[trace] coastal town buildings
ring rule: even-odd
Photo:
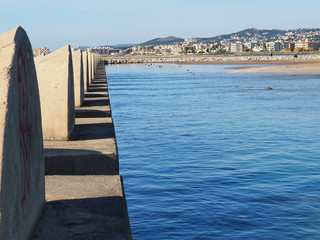
[[[283,42],[279,41],[272,41],[270,42],[266,42],[266,47],[267,51],[271,52],[272,51],[279,51],[279,52],[283,50],[284,48]]]
[[[109,47],[93,47],[95,48],[91,48],[87,49],[89,52],[101,54],[112,55],[116,55],[123,54],[123,51]]]
[[[196,54],[228,54],[246,52],[264,52],[268,53],[273,52],[286,52],[286,53],[295,51],[299,52],[304,51],[320,51],[320,29],[307,29],[285,30],[259,29],[251,28],[236,33],[223,35],[211,38],[195,38],[197,37],[183,39],[177,38],[177,42],[170,41],[170,43],[165,43],[166,38],[160,39],[159,44],[155,41],[148,41],[148,45],[142,44],[130,47],[131,48],[121,50],[108,47],[91,48],[90,51],[99,53],[112,55],[117,54],[124,54],[122,53],[137,55],[178,55],[185,54],[189,55]],[[175,37],[170,37],[171,39]]]
[[[243,50],[243,46],[244,46],[242,42],[238,41],[236,43],[232,43],[230,46],[230,52],[242,52]]]
[[[258,45],[257,41],[253,41],[255,42],[246,42],[244,43],[244,47],[246,47],[248,49],[254,49],[254,47]]]
[[[318,50],[320,47],[320,41],[311,41],[307,39],[304,39],[295,43],[295,48],[300,48],[314,50]]]
[[[265,50],[262,46],[258,45],[254,46],[255,47],[251,50],[254,52],[263,52]]]
[[[185,43],[189,44],[192,43],[198,43],[199,39],[194,37],[195,38],[191,38],[185,39]]]
[[[33,53],[34,57],[36,57],[42,55],[44,56],[50,53],[50,50],[46,47],[43,47],[39,48],[33,49]]]
[[[284,47],[284,49],[286,49],[290,51],[294,51],[295,45],[295,43],[291,41],[285,41],[284,43],[283,41]]]

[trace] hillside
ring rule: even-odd
[[[280,35],[284,35],[287,31],[286,30],[270,29],[260,29],[250,28],[252,29],[247,29],[234,33],[216,36],[215,37],[207,38],[206,38],[202,40],[211,41],[216,41],[214,42],[220,41],[224,39],[245,38],[252,37],[256,36],[257,37],[268,39],[276,38],[276,37]]]
[[[300,34],[312,32],[320,31],[320,28],[314,28],[310,29],[306,28],[288,30],[270,29],[263,29],[249,28],[251,29],[246,29],[238,32],[227,34],[206,38],[197,38],[202,42],[206,43],[215,42],[219,42],[223,40],[231,41],[240,40],[246,40],[250,38],[255,38],[259,40],[267,40],[278,39],[279,36],[284,36],[288,32],[292,32],[295,34]],[[143,46],[146,45],[150,45],[171,44],[177,42],[184,42],[184,39],[170,36],[165,38],[158,38],[148,41],[139,45]],[[319,39],[314,39],[317,40]]]
[[[167,36],[169,37],[162,38],[158,38],[150,40],[146,42],[139,44],[142,46],[148,45],[152,45],[171,44],[179,42],[184,42],[184,39],[171,36]]]
[[[303,36],[308,38],[314,41],[320,41],[320,28],[305,28],[284,30],[274,29],[261,29],[251,28],[247,29],[233,33],[221,35],[213,37],[205,38],[197,38],[199,42],[208,43],[220,42],[223,40],[229,42],[241,41],[243,42],[256,40],[260,41],[264,41],[275,40],[282,36],[286,36],[286,33],[290,33],[290,40],[298,40],[303,38]],[[164,38],[157,38],[138,44],[121,44],[110,46],[111,47],[120,49],[124,49],[139,45],[142,46],[151,45],[155,46],[156,45],[167,45],[184,42],[184,39],[172,36],[169,36]]]

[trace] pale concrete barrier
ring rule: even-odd
[[[101,59],[99,54],[96,53],[92,53],[92,70],[93,68],[92,73],[92,78],[93,80],[98,69],[100,62]]]
[[[89,82],[88,79],[89,81],[88,74],[88,55],[87,51],[84,51],[82,52],[83,72],[84,87],[84,91],[85,93],[88,89]]]
[[[88,52],[88,76],[89,78],[88,81],[90,85],[92,82],[92,53]]]
[[[100,62],[101,58],[100,60],[100,54],[95,54],[95,74],[97,72]]]
[[[43,208],[45,198],[43,144],[42,136],[40,103],[37,79],[34,62],[31,44],[25,31],[20,26],[0,36],[0,106],[0,176],[0,185],[1,189],[0,202],[0,239],[11,240],[29,239],[37,223]]]
[[[74,91],[75,107],[80,107],[82,104],[84,100],[84,86],[83,71],[82,56],[82,52],[80,48],[79,50],[75,51],[72,52],[73,71],[74,75]]]
[[[98,62],[97,55],[96,53],[93,55],[94,59],[94,74],[96,74],[97,70],[98,63],[97,65]]]
[[[70,46],[68,45],[45,56],[37,57],[35,59],[37,74],[39,85],[40,98],[41,102],[43,134],[45,140],[66,140],[70,138],[75,124],[74,84],[72,57]]]
[[[91,56],[91,78],[93,81],[95,74],[96,71],[95,66],[95,60],[94,53],[92,53]]]

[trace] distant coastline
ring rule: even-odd
[[[211,55],[203,56],[141,56],[129,56],[131,55],[113,57],[115,56],[102,56],[102,60],[104,60],[106,64],[125,64],[148,63],[199,63],[222,64],[259,64],[282,63],[299,63],[320,62],[320,54],[314,54],[312,55],[299,55],[296,57],[293,55],[284,55],[264,56],[258,55],[254,56],[209,56]]]

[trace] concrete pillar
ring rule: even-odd
[[[94,60],[94,76],[95,76],[97,69],[97,55],[96,52],[93,56]]]
[[[83,72],[84,88],[84,92],[86,92],[88,88],[89,83],[88,78],[88,55],[87,51],[83,51],[82,54]]]
[[[96,53],[95,54],[94,52],[93,57],[94,61],[93,59],[94,67],[93,65],[94,71],[94,75],[93,75],[94,77],[96,73],[100,63],[99,57],[100,55]]]
[[[88,76],[89,84],[93,83],[92,82],[92,53],[90,52],[88,52]]]
[[[23,28],[18,27],[0,36],[0,137],[0,230],[0,239],[16,240],[27,239],[30,237],[37,223],[43,208],[45,197],[44,172],[43,144],[42,135],[40,102],[37,79],[31,45],[27,35]]]
[[[93,81],[95,74],[95,62],[94,53],[92,53],[91,56],[91,78]]]
[[[73,71],[74,75],[74,93],[75,103],[75,107],[80,107],[82,104],[84,100],[84,84],[83,73],[82,56],[82,52],[80,48],[79,50],[75,51],[72,52]]]
[[[72,57],[70,46],[68,45],[45,56],[40,56],[35,58],[36,67],[39,86],[41,104],[43,133],[44,139],[49,140],[66,140],[70,138],[75,124],[74,84]]]

